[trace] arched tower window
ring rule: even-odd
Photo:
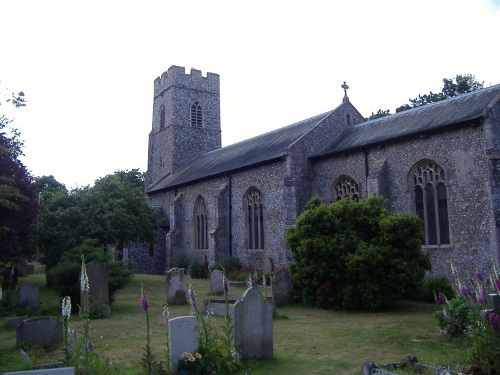
[[[192,104],[191,109],[191,126],[194,127],[202,127],[202,109],[200,103],[197,101]]]
[[[264,220],[262,198],[262,193],[257,188],[253,187],[247,191],[244,201],[246,206],[245,208],[246,216],[246,234],[248,249],[264,249]]]
[[[194,222],[194,227],[195,249],[199,250],[208,249],[208,229],[207,221],[206,206],[203,197],[199,196],[196,201],[195,205]]]
[[[165,127],[165,121],[166,116],[165,111],[165,106],[162,104],[161,104],[159,112],[160,122],[160,130],[164,129]]]
[[[355,200],[355,201],[359,201],[361,195],[359,189],[359,185],[352,177],[345,175],[340,176],[332,186],[332,200],[337,201],[345,197],[349,197]]]
[[[423,245],[435,245],[450,244],[449,224],[447,198],[446,175],[444,169],[436,163],[432,161],[422,161],[413,168],[411,175],[414,192],[414,204],[416,214],[420,217],[424,225],[425,236]]]

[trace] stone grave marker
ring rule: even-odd
[[[198,342],[197,319],[195,316],[182,316],[168,320],[170,355],[174,371],[177,369],[178,361],[183,359],[182,353],[187,352],[194,354],[198,348]]]
[[[41,369],[24,371],[8,372],[4,372],[3,375],[74,375],[75,373],[75,368],[73,367],[63,367],[63,368]]]
[[[187,303],[187,298],[186,300],[187,292],[187,282],[185,273],[184,269],[178,268],[173,268],[167,271],[166,278],[166,293],[168,304],[173,305],[183,304]],[[182,301],[181,297],[183,294],[177,291],[184,291],[184,297]]]
[[[273,301],[276,306],[288,304],[290,302],[291,294],[293,287],[292,280],[288,269],[281,269],[277,270],[271,280],[272,293]]]
[[[13,318],[10,319],[7,321],[15,327],[21,323],[25,320],[28,319],[28,316],[26,315],[22,316],[20,316]]]
[[[86,270],[89,282],[89,299],[90,309],[96,309],[100,315],[101,314],[107,317],[111,317],[111,312],[109,302],[109,277],[107,269],[99,262],[95,261],[92,261],[86,264]],[[80,305],[84,306],[83,295],[81,292],[80,297]]]
[[[24,342],[28,343],[31,346],[47,346],[61,341],[63,337],[63,323],[54,317],[40,317],[38,318],[33,318],[22,321],[16,328],[16,344],[20,345]]]
[[[23,306],[31,311],[38,311],[39,307],[39,286],[29,283],[23,283],[19,285],[17,292],[17,303],[19,306]]]
[[[273,313],[274,307],[272,301],[264,298],[258,289],[253,287],[246,290],[241,300],[236,302],[234,308],[234,336],[237,349],[244,357],[272,358],[273,354]]]
[[[218,294],[223,293],[223,275],[222,271],[218,270],[215,270],[211,273],[210,278],[210,290],[212,294]]]

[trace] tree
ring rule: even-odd
[[[429,94],[418,95],[415,99],[409,99],[410,103],[404,104],[396,108],[396,113],[404,111],[413,108],[432,103],[443,100],[477,90],[483,88],[484,82],[479,83],[476,79],[474,75],[468,74],[463,75],[456,75],[455,80],[447,78],[443,78],[443,86],[440,93],[429,92]],[[391,115],[390,110],[385,110],[379,109],[374,115],[373,111],[371,115],[367,120],[371,120],[386,116]]]
[[[378,310],[417,288],[424,278],[426,270],[430,269],[430,261],[420,248],[423,234],[420,219],[415,215],[389,213],[382,198],[376,197],[367,198],[359,202],[346,198],[328,205],[322,204],[320,198],[316,197],[307,203],[306,209],[297,219],[295,227],[290,228],[287,233],[287,244],[291,250],[293,260],[290,266],[290,270],[299,301],[305,303],[327,308],[341,308],[361,310]]]
[[[37,243],[43,256],[42,260],[49,269],[55,266],[64,252],[78,246],[86,239],[93,239],[97,241],[97,245],[103,248],[111,247],[117,250],[120,256],[123,247],[132,242],[154,242],[156,231],[158,227],[158,216],[155,210],[151,207],[143,190],[143,178],[137,169],[130,171],[118,171],[111,175],[98,179],[93,186],[75,189],[69,192],[62,188],[52,192],[47,189],[59,186],[53,182],[41,190],[42,202],[42,211],[37,228]]]
[[[14,262],[30,252],[29,247],[31,236],[31,226],[37,214],[37,206],[35,188],[31,175],[19,159],[23,154],[22,149],[23,143],[20,137],[20,132],[16,129],[9,126],[14,121],[4,114],[0,114],[0,262]],[[25,100],[23,91],[16,94],[12,94],[4,101],[17,108],[25,106]],[[0,97],[0,106],[3,101]]]

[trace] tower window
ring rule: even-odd
[[[160,130],[164,129],[165,127],[165,106],[162,104],[160,107],[159,116],[160,114]]]
[[[200,103],[196,101],[192,104],[191,109],[191,126],[194,127],[202,127],[202,109]]]
[[[245,200],[246,204],[246,233],[248,249],[264,249],[264,220],[262,198],[262,194],[258,189],[254,187],[247,192]]]
[[[199,196],[197,200],[195,205],[194,226],[195,231],[194,235],[195,239],[195,249],[199,250],[208,249],[208,229],[207,221],[206,206],[203,197]]]
[[[431,161],[426,161],[418,164],[414,169],[412,173],[412,178],[414,193],[414,206],[416,214],[419,216],[423,223],[425,236],[423,245],[435,245],[450,244],[449,221],[448,216],[446,178],[444,169],[437,164]]]
[[[351,177],[346,175],[342,175],[333,185],[332,192],[332,197],[335,202],[345,197],[349,197],[356,201],[359,201],[361,195],[359,189],[359,184]]]

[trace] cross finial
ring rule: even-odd
[[[346,102],[344,101],[349,101],[348,97],[347,96],[347,89],[349,89],[349,87],[346,83],[345,80],[341,86],[344,90],[344,96],[343,101]]]

